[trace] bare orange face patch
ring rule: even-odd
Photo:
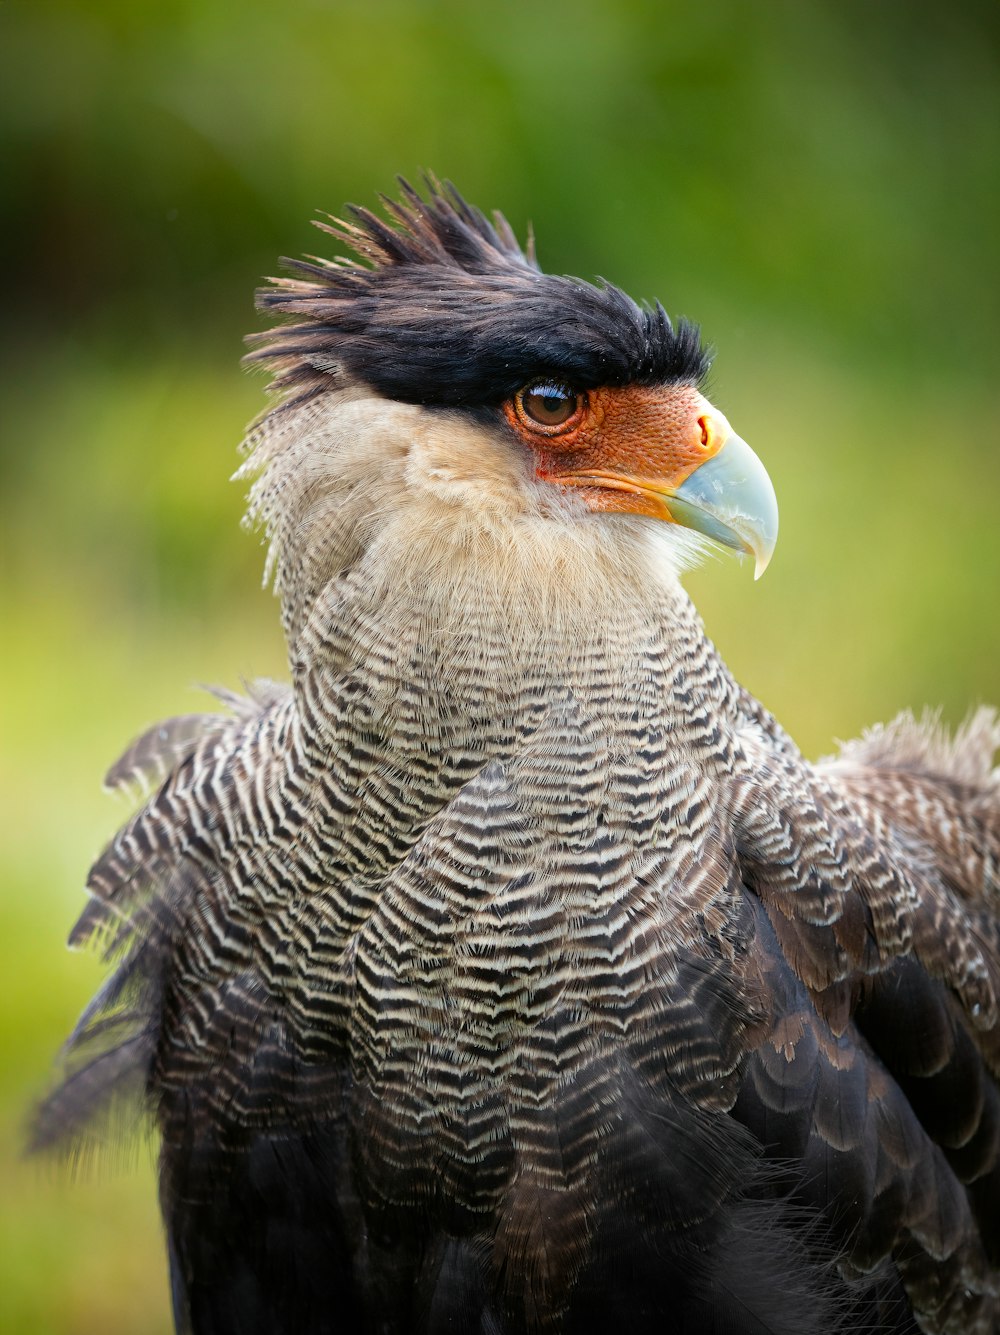
[[[672,494],[691,473],[720,450],[731,432],[728,422],[693,386],[602,388],[575,395],[554,385],[548,400],[539,400],[538,386],[529,386],[504,406],[505,417],[518,436],[535,453],[537,477],[555,484],[580,488],[588,507],[601,511],[624,511],[671,519],[662,497]],[[560,392],[566,404],[555,407]],[[554,420],[536,421],[536,415]]]

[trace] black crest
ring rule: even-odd
[[[352,221],[317,222],[319,227],[350,248],[358,258],[283,260],[293,277],[274,279],[258,293],[258,308],[291,317],[293,322],[251,337],[250,361],[267,361],[276,367],[276,385],[297,402],[330,386],[330,377],[345,374],[363,381],[388,397],[402,401],[468,408],[495,406],[534,378],[549,377],[579,389],[633,383],[696,383],[706,374],[709,358],[701,346],[697,327],[681,320],[675,327],[661,305],[642,307],[615,286],[541,273],[531,244],[523,251],[505,219],[497,212],[491,221],[463,200],[454,187],[429,181],[426,200],[404,180],[400,202],[382,198],[388,222],[359,206],[348,209]]]

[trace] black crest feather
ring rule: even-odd
[[[348,209],[350,219],[316,223],[359,258],[283,260],[290,277],[272,279],[258,294],[258,307],[292,321],[250,339],[249,362],[269,362],[277,372],[275,385],[296,402],[329,388],[333,376],[358,378],[388,397],[408,402],[470,408],[496,406],[534,377],[552,377],[578,388],[635,383],[698,383],[706,373],[709,359],[701,344],[697,327],[683,320],[674,325],[661,305],[642,307],[615,286],[541,273],[531,243],[523,251],[504,217],[496,212],[491,220],[464,200],[452,186],[429,179],[426,199],[402,179],[399,202],[383,197],[386,220],[359,206]]]

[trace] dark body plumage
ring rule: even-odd
[[[728,674],[677,582],[680,530],[643,514],[598,513],[534,475],[504,419],[502,406],[528,382],[554,380],[569,390],[696,385],[707,367],[696,334],[616,292],[538,273],[506,229],[435,189],[426,204],[408,191],[391,228],[365,213],[339,231],[371,265],[304,263],[260,300],[295,321],[263,337],[253,357],[273,362],[286,398],[251,435],[252,515],[266,526],[289,645],[292,687],[262,684],[223,712],[161,725],[128,752],[110,778],[149,777],[158,787],[97,863],[75,939],[102,941],[116,969],[70,1039],[66,1078],[39,1113],[38,1143],[88,1137],[94,1116],[130,1095],[152,1114],[162,1138],[161,1189],[178,1329],[204,1335],[345,1332],[825,1332],[837,1330],[988,1332],[998,1329],[1000,1241],[1000,786],[990,768],[1000,729],[984,711],[953,740],[904,720],[814,766]]]

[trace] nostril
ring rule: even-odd
[[[701,416],[696,420],[700,429],[700,442],[703,448],[707,448],[712,438],[712,433],[710,419],[706,416]]]

